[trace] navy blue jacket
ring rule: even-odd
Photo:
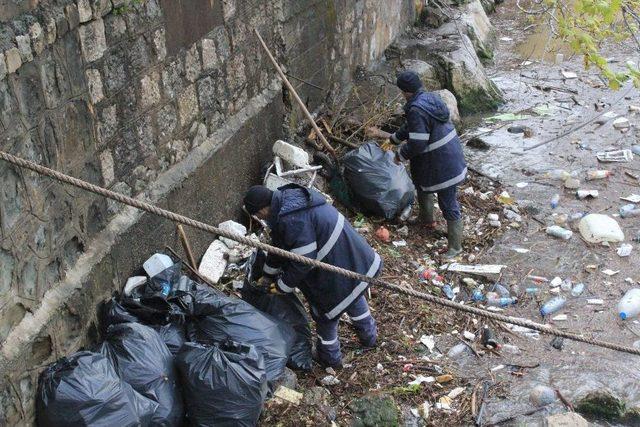
[[[424,191],[434,193],[458,184],[465,179],[467,171],[461,144],[454,127],[450,120],[450,112],[438,94],[419,90],[404,106],[407,123],[391,136],[395,142],[409,140],[399,148],[398,152],[400,159],[404,161],[409,160],[412,178],[416,187]]]
[[[274,245],[291,252],[372,277],[378,274],[382,266],[381,259],[362,236],[355,231],[347,219],[325,200],[318,192],[294,184],[290,184],[279,188],[274,194],[271,205],[271,216],[268,221],[271,229],[271,237]],[[266,260],[264,272],[271,275],[279,274],[277,285],[282,292],[292,292],[297,286],[316,310],[328,319],[334,319],[341,315],[369,286],[367,282],[362,282],[323,270],[270,255]]]

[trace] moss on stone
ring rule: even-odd
[[[622,420],[621,420],[624,425],[635,427],[640,427],[640,407],[635,407],[630,409],[624,414],[624,416]]]
[[[399,411],[392,397],[382,395],[380,396],[366,396],[362,398],[354,400],[350,405],[354,415],[353,427],[367,427],[386,426],[393,427],[399,425]]]
[[[487,90],[478,88],[469,90],[463,93],[456,93],[459,109],[461,114],[466,115],[488,111],[495,111],[500,105],[502,101],[497,88],[491,82],[491,87]],[[489,93],[494,92],[494,97]]]
[[[620,399],[607,392],[599,392],[591,392],[581,399],[576,406],[576,411],[588,417],[608,421],[618,421],[625,415],[625,403]]]

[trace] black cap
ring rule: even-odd
[[[273,194],[273,192],[266,187],[261,185],[256,185],[249,188],[244,198],[244,205],[247,210],[251,215],[255,215],[259,211],[265,207],[270,206]]]
[[[411,71],[404,71],[398,75],[397,80],[397,85],[401,90],[405,92],[414,93],[418,91],[422,87],[422,83],[419,76],[415,72]]]

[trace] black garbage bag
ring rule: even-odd
[[[181,426],[184,416],[183,404],[177,374],[174,365],[174,358],[156,331],[150,327],[137,323],[124,323],[110,326],[108,330],[106,339],[101,348],[101,353],[111,360],[120,377],[134,388],[134,390],[157,403],[158,407],[153,415],[151,426]]]
[[[178,323],[171,323],[164,325],[155,325],[151,327],[158,333],[165,344],[173,356],[177,355],[182,345],[187,341],[185,325]]]
[[[194,294],[193,317],[188,325],[188,338],[192,341],[209,344],[221,343],[229,340],[255,346],[257,351],[263,355],[268,381],[273,386],[283,375],[291,349],[295,340],[295,333],[292,327],[262,312],[243,300],[226,296],[219,293],[201,289]]]
[[[83,351],[61,359],[43,371],[39,379],[36,406],[37,425],[41,427],[60,427],[77,426],[110,427],[114,426],[123,427],[148,426],[158,406],[156,402],[141,395],[118,376],[110,360],[101,354]]]
[[[246,301],[258,309],[291,326],[295,332],[295,339],[289,356],[288,365],[291,369],[304,370],[311,370],[313,366],[312,349],[312,337],[311,330],[309,325],[310,321],[306,311],[300,299],[293,293],[281,295],[269,293],[262,289],[252,285],[261,275],[267,255],[262,251],[255,251],[247,263],[245,281],[241,293],[242,299]]]
[[[393,153],[382,150],[377,144],[371,142],[363,145],[356,149],[351,151],[344,156],[342,162],[344,169],[344,176],[350,188],[354,201],[359,209],[368,214],[379,216],[392,220],[414,201],[414,194],[415,188],[404,166],[395,163]]]
[[[138,318],[132,314],[124,307],[119,303],[116,297],[112,297],[102,305],[100,319],[102,336],[105,336],[108,328],[111,325],[123,323],[139,322]]]
[[[230,426],[255,426],[262,410],[263,404],[268,392],[267,381],[263,357],[256,350],[254,346],[228,342],[218,345],[210,346],[189,342],[184,344],[176,358],[176,362],[183,386],[188,418],[191,426]]]

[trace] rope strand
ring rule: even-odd
[[[255,241],[248,238],[158,207],[87,182],[13,155],[0,151],[0,159],[19,167],[31,170],[40,174],[133,207],[213,234],[227,238],[248,246],[263,250],[290,260],[315,267],[350,278],[376,285],[386,289],[413,297],[454,310],[476,315],[484,318],[519,326],[579,342],[630,354],[640,355],[640,349],[582,336],[575,333],[563,331],[525,319],[511,317],[479,308],[465,305],[442,298],[396,285],[377,278],[371,278],[361,274],[295,254],[285,250],[260,242]]]

